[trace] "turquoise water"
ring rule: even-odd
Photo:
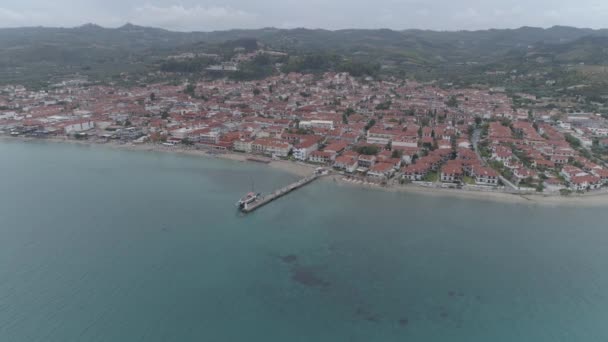
[[[292,194],[245,218],[236,214],[234,204],[254,179],[257,190],[269,191],[296,178],[261,165],[156,153],[120,151],[107,148],[38,143],[1,142],[0,152],[0,341],[271,341],[608,341],[608,212],[603,208],[576,208],[531,206],[362,190],[321,181]]]

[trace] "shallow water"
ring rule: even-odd
[[[233,203],[254,184],[256,190],[268,192],[297,178],[262,165],[158,153],[122,151],[107,148],[57,144],[0,142],[0,341],[477,341],[608,341],[608,273],[608,213],[602,208],[555,208],[374,191],[337,185],[329,181],[316,182],[248,216],[237,215]]]

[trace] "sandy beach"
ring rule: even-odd
[[[557,206],[585,206],[589,207],[608,206],[608,194],[602,193],[575,194],[567,196],[539,194],[529,195],[521,195],[502,192],[487,192],[458,189],[448,189],[424,187],[412,184],[392,186],[383,186],[371,183],[358,183],[347,180],[341,175],[336,175],[331,177],[333,181],[342,186],[356,187],[391,192],[399,192],[429,196],[449,197],[465,199],[483,200],[506,203],[514,203],[532,205]]]
[[[507,203],[515,203],[533,205],[558,206],[584,206],[589,207],[608,206],[608,193],[604,192],[580,194],[573,194],[569,196],[562,196],[554,194],[543,194],[521,195],[502,192],[489,192],[458,189],[449,189],[425,187],[412,184],[388,186],[383,186],[366,182],[355,182],[347,179],[342,175],[336,175],[326,178],[341,186],[356,187],[391,192],[399,192],[431,196],[451,197],[465,199],[486,200]],[[166,146],[158,144],[121,144],[113,142],[103,143],[66,139],[44,139],[0,136],[0,140],[11,141],[31,141],[65,143],[93,146],[100,146],[124,150],[169,153],[173,153],[206,158],[218,158],[242,163],[249,162],[248,158],[257,157],[249,154],[231,152],[211,153],[207,151],[179,146]],[[267,165],[272,168],[303,177],[310,175],[317,166],[284,160],[271,160]]]

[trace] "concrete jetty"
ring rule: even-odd
[[[289,185],[277,190],[272,193],[265,196],[260,197],[255,201],[246,205],[240,209],[243,213],[250,213],[271,202],[279,198],[312,182],[323,175],[316,173],[310,176],[309,176]]]

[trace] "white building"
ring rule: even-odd
[[[304,161],[308,160],[309,157],[311,153],[317,150],[318,150],[318,142],[315,140],[309,139],[311,140],[306,140],[297,145],[293,148],[293,156],[298,160]]]
[[[87,120],[78,120],[80,121],[76,121],[70,122],[65,124],[64,127],[65,134],[77,133],[87,131],[92,129],[95,127],[95,123],[93,121]]]
[[[334,130],[334,125],[333,121],[323,120],[312,120],[310,121],[300,121],[299,123],[299,127],[303,129],[304,129],[316,128]]]

